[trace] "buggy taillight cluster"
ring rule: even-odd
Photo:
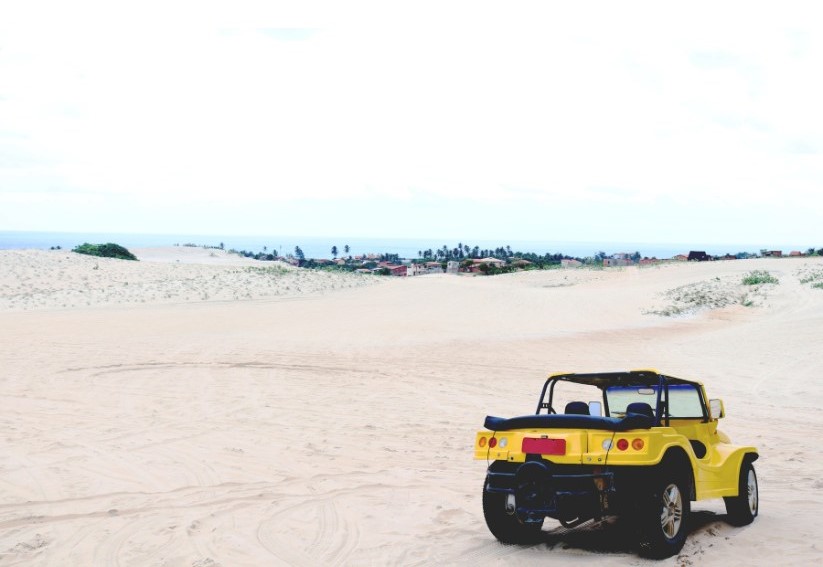
[[[479,448],[485,448],[487,445],[491,450],[498,446],[501,448],[505,448],[508,444],[508,439],[505,437],[497,438],[493,436],[488,438],[484,436],[481,436],[478,441]]]
[[[621,451],[625,451],[629,449],[629,447],[636,451],[640,451],[644,449],[645,443],[643,439],[639,438],[635,438],[630,441],[626,438],[618,438],[615,444],[617,450]],[[604,444],[604,449],[608,450],[611,446],[611,441],[607,440]]]

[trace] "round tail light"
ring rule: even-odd
[[[497,439],[493,437],[489,439],[489,448],[493,448],[496,447],[497,443]]]
[[[478,444],[481,448],[485,447],[487,443],[487,439],[485,437],[481,437],[478,442]]]
[[[643,449],[644,447],[644,441],[641,439],[637,438],[632,441],[632,448],[635,450],[639,451]]]
[[[622,451],[624,451],[628,448],[629,444],[628,440],[626,439],[619,439],[616,444],[617,448]]]

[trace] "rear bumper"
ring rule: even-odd
[[[611,500],[616,491],[614,473],[597,467],[557,465],[544,460],[534,460],[523,463],[494,462],[488,469],[485,486],[486,492],[513,495],[515,512],[520,520],[525,523],[541,522],[546,516],[571,524],[602,517],[609,513]]]

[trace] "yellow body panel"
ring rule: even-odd
[[[527,455],[520,450],[525,437],[536,438],[561,439],[566,442],[565,455],[544,455],[546,459],[558,464],[577,464],[599,466],[653,466],[659,463],[670,448],[679,447],[685,452],[691,462],[695,485],[695,500],[737,496],[740,465],[745,454],[756,453],[755,447],[730,445],[725,436],[717,430],[717,421],[699,422],[692,420],[672,420],[669,427],[660,427],[622,432],[576,429],[523,429],[493,432],[486,430],[477,432],[475,444],[475,459],[493,461],[524,462]],[[690,441],[698,441],[706,446],[706,454],[701,458],[697,457]],[[618,449],[618,441],[625,439],[629,447],[624,450]],[[490,438],[496,438],[497,447],[489,448]]]

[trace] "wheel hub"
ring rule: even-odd
[[[752,514],[756,514],[758,506],[758,496],[757,483],[756,478],[753,471],[749,470],[747,481],[747,491],[749,507]]]
[[[674,538],[680,530],[682,520],[683,508],[683,502],[681,493],[676,484],[670,484],[665,489],[662,496],[661,527],[665,535],[670,539]]]

